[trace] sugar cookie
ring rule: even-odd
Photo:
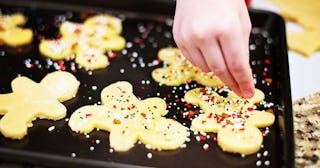
[[[110,132],[110,147],[114,148],[117,151],[126,151],[132,148],[138,140],[154,149],[163,150],[171,150],[179,148],[185,141],[187,137],[187,129],[177,121],[163,117],[167,113],[165,101],[160,98],[150,98],[143,100],[139,100],[133,93],[132,84],[123,81],[117,82],[106,87],[102,90],[101,95],[102,105],[90,105],[79,108],[72,114],[69,121],[69,125],[74,132],[87,133],[91,132],[94,128],[98,128]]]
[[[61,72],[57,71],[49,74],[43,78],[41,82],[37,83],[26,77],[17,77],[11,82],[13,93],[0,94],[0,114],[4,115],[0,121],[0,131],[5,137],[15,139],[22,139],[27,133],[27,128],[32,126],[32,121],[38,118],[44,119],[57,120],[64,118],[66,115],[66,107],[61,102],[68,100],[75,96],[79,87],[79,83],[73,75],[67,72]]]
[[[254,97],[250,99],[244,99],[238,96],[233,92],[225,88],[215,88],[206,87],[202,88],[198,88],[188,91],[185,95],[186,102],[200,107],[205,112],[192,120],[191,128],[196,131],[211,132],[217,133],[218,139],[218,144],[224,151],[243,154],[251,154],[256,152],[260,149],[263,139],[262,135],[258,128],[261,128],[269,126],[273,124],[275,119],[274,115],[271,113],[254,110],[254,104],[263,101],[264,97],[263,92],[257,89],[255,91]],[[226,97],[219,95],[218,92],[222,93],[223,92],[227,94]]]
[[[288,34],[287,38],[288,40],[288,44],[290,49],[302,54],[307,57],[309,57],[315,52],[319,50],[320,50],[320,41],[316,39],[320,39],[320,31],[304,31],[306,32],[292,33]]]
[[[25,29],[18,27],[26,23],[26,19],[23,15],[18,13],[10,15],[1,15],[1,12],[0,15],[0,45],[5,44],[12,47],[16,47],[25,45],[31,43],[33,38],[33,34],[31,29]]]
[[[82,25],[81,23],[67,22],[62,23],[59,30],[62,36],[60,39],[48,40],[44,40],[40,42],[39,49],[41,54],[55,60],[63,59],[67,58],[72,55],[76,56],[75,62],[80,65],[86,68],[92,70],[106,68],[109,64],[108,58],[104,53],[110,50],[119,51],[125,47],[125,39],[120,36],[122,29],[122,25],[121,20],[115,17],[105,14],[89,17]]]
[[[286,19],[297,23],[302,26],[305,30],[301,32],[288,33],[288,43],[289,49],[293,50],[307,57],[311,56],[315,52],[320,50],[319,35],[320,37],[320,1],[316,0],[307,0],[303,1],[299,0],[268,0],[280,7],[282,16]]]
[[[177,86],[187,82],[190,80],[194,80],[200,84],[204,85],[205,86],[215,87],[224,86],[224,83],[217,77],[214,74],[210,73],[205,73],[200,70],[200,68],[194,66],[188,61],[185,58],[182,54],[181,51],[176,48],[163,48],[158,52],[158,56],[160,60],[164,61],[165,63],[170,64],[166,67],[160,68],[153,70],[152,75],[153,79],[158,82],[169,86]]]

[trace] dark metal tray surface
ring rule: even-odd
[[[75,110],[81,106],[94,104],[100,102],[100,91],[106,86],[116,81],[125,80],[133,84],[135,94],[143,99],[157,96],[165,99],[168,104],[169,113],[166,117],[175,119],[189,127],[191,121],[180,113],[187,109],[184,102],[180,101],[184,95],[184,91],[200,86],[195,83],[189,83],[177,87],[159,86],[151,77],[151,71],[163,65],[157,61],[157,53],[159,49],[170,46],[175,46],[171,33],[172,25],[172,15],[167,15],[168,11],[161,13],[142,13],[132,10],[117,10],[117,8],[107,9],[106,5],[99,8],[88,6],[60,4],[47,2],[43,3],[19,1],[18,5],[13,1],[1,1],[0,6],[2,13],[7,14],[21,12],[29,19],[25,26],[34,29],[34,40],[32,44],[23,47],[13,48],[4,46],[0,47],[0,94],[11,92],[10,82],[19,75],[27,76],[38,82],[48,73],[60,69],[62,64],[66,71],[72,72],[81,83],[78,93],[76,97],[64,103],[68,110],[67,118]],[[187,147],[171,151],[156,151],[147,149],[143,144],[137,144],[130,151],[121,153],[112,151],[109,146],[108,133],[104,131],[94,131],[88,135],[78,134],[71,131],[65,119],[57,121],[37,120],[33,122],[34,126],[28,129],[28,135],[20,141],[7,139],[0,135],[0,156],[2,160],[54,167],[133,167],[137,166],[156,167],[261,167],[292,167],[294,158],[293,145],[293,129],[290,88],[284,22],[278,15],[263,11],[250,10],[253,28],[250,38],[250,57],[257,88],[263,90],[266,95],[266,101],[275,103],[273,109],[276,116],[276,121],[273,126],[269,128],[270,132],[264,138],[263,148],[256,154],[243,157],[237,154],[224,153],[212,139],[215,135],[209,134],[210,138],[204,141],[196,141],[196,135],[190,135],[190,142],[186,143]],[[127,41],[126,49],[115,53],[118,56],[110,61],[110,66],[102,70],[88,71],[74,67],[74,61],[51,61],[41,56],[38,50],[39,39],[59,37],[59,24],[65,20],[80,22],[86,17],[99,13],[106,13],[113,14],[123,19],[123,35]],[[209,145],[209,151],[202,150],[204,143]],[[52,126],[56,127],[52,131],[47,130]],[[152,159],[146,156],[152,154]]]

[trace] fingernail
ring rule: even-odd
[[[243,96],[247,98],[249,98],[253,97],[254,93],[252,90],[244,90],[243,92]]]

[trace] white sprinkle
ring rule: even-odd
[[[200,136],[196,136],[196,139],[198,142],[201,141]]]
[[[261,158],[261,154],[259,153],[257,153],[257,158]]]
[[[254,44],[250,44],[249,47],[250,50],[255,50],[256,49],[256,45]]]
[[[96,89],[97,91],[97,86],[94,85],[90,88],[95,91]]]
[[[148,153],[147,156],[148,159],[151,159],[152,157],[152,153]]]
[[[204,150],[208,150],[209,149],[209,145],[208,144],[204,144],[203,147]]]
[[[87,134],[86,137],[87,139],[90,138],[90,135]]]
[[[136,62],[135,64],[134,62],[132,65],[132,68],[136,68],[137,66]]]
[[[5,56],[5,52],[3,51],[1,51],[0,54],[0,56]]]
[[[74,157],[72,158],[76,157],[76,153],[71,153],[71,157]]]
[[[68,122],[69,120],[69,118],[65,118],[65,121]]]
[[[264,151],[263,153],[263,157],[264,155],[265,157],[268,155],[268,151]]]
[[[127,48],[131,48],[133,46],[132,42],[127,42],[126,46]]]
[[[138,57],[138,53],[137,52],[133,52],[132,55],[135,59],[136,58]]]
[[[90,96],[89,95],[88,100],[91,100],[93,98]]]
[[[151,149],[151,145],[147,144],[144,146],[148,149]]]
[[[256,163],[256,166],[261,166],[261,164],[262,164],[260,160],[259,159]]]
[[[241,154],[241,156],[243,159],[246,155],[245,154]]]
[[[123,55],[126,55],[127,54],[127,50],[125,49],[123,49],[122,52]]]
[[[113,149],[109,149],[109,153],[113,153],[114,150]]]
[[[96,142],[96,144],[100,144],[100,140],[97,139]]]
[[[268,160],[267,159],[264,163],[265,166],[269,166],[270,165],[270,161]]]
[[[207,135],[206,132],[200,132],[201,135],[206,136]]]
[[[94,150],[94,146],[90,146],[90,151],[93,151]]]
[[[55,128],[55,126],[51,126],[48,128],[48,132],[49,130],[50,132],[54,130]]]
[[[186,144],[182,144],[181,146],[180,144],[180,148],[186,148],[188,146]]]
[[[125,71],[122,67],[120,70],[120,73],[124,73]]]
[[[92,71],[88,71],[88,75],[92,75]]]

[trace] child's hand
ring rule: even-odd
[[[251,29],[251,24],[247,9],[244,0],[177,0],[173,29],[174,38],[177,45],[187,59],[195,65],[199,67],[206,72],[212,71],[230,88],[239,95],[246,97],[252,97],[254,93],[254,85],[251,68],[249,62],[249,51],[248,47],[249,43],[249,37]]]

